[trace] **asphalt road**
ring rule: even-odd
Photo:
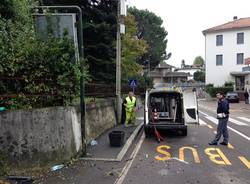
[[[201,125],[188,125],[188,134],[185,138],[177,132],[168,132],[164,134],[165,138],[163,142],[157,143],[154,137],[149,138],[145,138],[144,134],[140,133],[137,140],[125,157],[123,161],[118,163],[108,162],[79,162],[69,168],[56,173],[49,174],[37,183],[54,183],[97,184],[101,183],[108,184],[250,184],[250,107],[240,104],[231,104],[231,118],[229,124],[229,146],[209,146],[208,143],[215,137],[217,119],[214,118],[215,114],[216,102],[199,102],[200,120]]]
[[[154,138],[144,138],[138,153],[130,166],[124,174],[125,176],[120,179],[117,183],[132,184],[152,184],[150,183],[159,184],[165,183],[174,184],[195,184],[199,183],[204,184],[226,184],[230,183],[235,184],[250,184],[250,115],[249,111],[243,112],[238,117],[238,112],[232,112],[231,117],[231,122],[229,122],[230,145],[228,147],[220,145],[216,146],[209,146],[208,143],[215,137],[217,120],[215,118],[215,113],[212,108],[203,104],[200,108],[200,113],[201,125],[190,125],[188,128],[188,137],[183,137],[175,133],[168,132],[163,143],[158,144]]]

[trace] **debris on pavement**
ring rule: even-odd
[[[51,171],[54,171],[62,169],[64,166],[63,164],[59,165],[56,165],[51,168]]]
[[[120,175],[123,168],[119,168],[117,169],[113,169],[110,171],[105,173],[105,176],[114,176],[115,174],[119,176]]]

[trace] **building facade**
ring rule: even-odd
[[[244,91],[244,89],[250,82],[250,71],[248,67],[246,67],[245,62],[250,56],[250,18],[244,18],[238,19],[234,16],[234,20],[225,24],[214,27],[203,31],[205,38],[205,46],[206,84],[214,84],[214,86],[223,86],[227,82],[233,82],[235,85],[235,91]]]
[[[191,75],[189,73],[181,72],[175,72],[173,71],[174,67],[166,63],[160,63],[155,69],[149,73],[150,78],[152,78],[154,86],[157,86],[163,84],[176,85],[181,83],[185,83],[188,81],[188,77]]]

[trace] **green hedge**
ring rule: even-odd
[[[10,109],[35,108],[66,105],[72,104],[74,100],[79,98],[80,78],[83,75],[85,82],[88,78],[87,66],[82,74],[81,69],[81,64],[85,61],[81,60],[75,60],[75,50],[73,42],[66,32],[63,38],[56,38],[51,35],[45,40],[42,39],[36,34],[32,23],[23,24],[22,22],[4,19],[0,17],[0,96],[0,106]]]
[[[207,87],[206,85],[206,92],[210,94],[212,98],[213,97],[216,97],[216,94],[219,92],[226,94],[226,93],[234,90],[235,89],[231,86],[223,87],[213,87],[212,85],[208,85]]]

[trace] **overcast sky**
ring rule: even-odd
[[[135,6],[139,9],[147,9],[153,12],[162,18],[164,22],[163,26],[165,27],[168,32],[168,39],[167,52],[172,52],[172,57],[166,62],[175,66],[180,66],[182,58],[186,60],[186,64],[191,64],[196,56],[200,55],[204,58],[205,53],[204,38],[202,31],[208,28],[216,26],[233,20],[233,16],[239,16],[237,18],[250,17],[250,0],[129,0],[129,5]]]

